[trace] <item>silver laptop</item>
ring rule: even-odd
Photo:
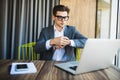
[[[62,63],[58,63],[54,65],[64,70],[73,74],[78,74],[88,72],[97,70],[107,68],[111,66],[113,62],[115,55],[118,49],[119,47],[120,49],[120,40],[116,39],[88,39],[83,50],[81,57],[79,61],[71,61]]]

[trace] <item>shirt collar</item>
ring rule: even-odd
[[[54,31],[57,31],[55,30],[59,31],[57,29],[54,24]],[[63,31],[64,31],[66,26],[64,26],[62,30]]]

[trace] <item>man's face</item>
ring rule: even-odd
[[[69,19],[68,14],[66,11],[57,11],[56,16],[53,16],[53,19],[55,23],[55,26],[63,28],[66,24],[67,20]]]

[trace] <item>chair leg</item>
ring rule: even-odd
[[[18,60],[20,60],[20,53],[21,49],[20,51],[21,47],[19,45],[18,52]]]

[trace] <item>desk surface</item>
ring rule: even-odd
[[[81,74],[77,75],[73,75],[55,67],[54,64],[58,62],[50,61],[43,61],[35,60],[37,61],[32,61],[35,65],[37,69],[37,72],[33,74],[32,72],[32,74],[28,74],[14,75],[10,75],[9,72],[9,66],[10,66],[12,62],[25,62],[23,61],[7,60],[0,60],[0,80],[120,80],[120,70],[117,69],[113,67],[107,68],[109,69],[100,70],[92,72]],[[32,62],[30,61],[24,61],[27,62]]]

